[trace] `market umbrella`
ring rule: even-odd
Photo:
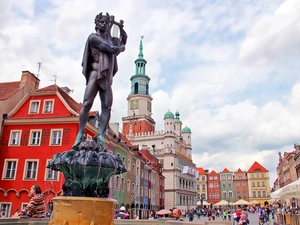
[[[272,199],[274,195],[275,198],[280,198],[287,199],[295,197],[295,198],[299,198],[300,196],[300,177],[298,180],[291,183],[272,193],[271,194]]]
[[[211,204],[206,201],[203,201],[203,205],[209,205]],[[201,205],[201,201],[199,201],[198,200],[197,205]]]
[[[173,213],[171,211],[166,209],[163,209],[159,211],[155,214],[159,215],[163,215],[170,214]]]
[[[233,205],[247,205],[251,204],[251,203],[245,200],[241,199],[239,199],[239,200],[233,203]]]
[[[259,202],[255,200],[254,200],[250,202],[252,203],[250,204],[259,204],[261,202]]]
[[[274,199],[280,199],[280,195],[281,189],[279,189],[271,193],[270,194],[271,198]]]
[[[227,205],[230,203],[225,200],[221,200],[221,201],[213,205],[218,206],[222,206]]]

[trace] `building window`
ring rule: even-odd
[[[41,137],[41,130],[31,130],[30,135],[30,145],[35,146],[36,146],[40,145]]]
[[[130,191],[130,180],[127,180],[127,191]]]
[[[6,217],[10,217],[11,203],[9,203],[1,202],[0,204],[0,208],[1,212],[4,212],[4,216]]]
[[[19,146],[20,144],[21,135],[21,131],[20,130],[16,131],[18,130],[11,130],[9,144],[9,146]]]
[[[209,180],[213,180],[213,176],[209,176]]]
[[[266,191],[262,191],[264,199],[266,196]]]
[[[29,203],[21,203],[21,210],[24,210],[25,208],[28,204]]]
[[[39,111],[40,101],[35,101],[37,100],[33,101],[30,101],[30,105],[29,114],[32,114],[39,113]]]
[[[228,183],[228,188],[232,188],[232,183]]]
[[[237,198],[239,199],[241,197],[240,192],[237,192]]]
[[[127,167],[129,172],[131,169],[131,161],[132,160],[128,159],[128,165],[127,163],[128,166]],[[134,170],[133,171],[134,173]]]
[[[226,184],[224,182],[222,185],[223,188],[226,188]]]
[[[3,179],[15,179],[16,169],[17,164],[17,160],[5,160],[5,169],[3,171]]]
[[[260,187],[260,182],[257,182],[257,187]]]
[[[251,174],[251,178],[254,178],[254,174]]]
[[[228,174],[227,176],[227,180],[232,180],[232,175]]]
[[[243,198],[246,198],[246,192],[244,190],[243,194]]]
[[[253,196],[255,199],[256,195],[256,191],[253,191]]]
[[[200,190],[200,185],[197,185],[197,190]]]
[[[215,198],[218,199],[219,197],[219,193],[215,193]]]
[[[222,180],[226,180],[226,176],[224,175],[222,175],[221,178]]]
[[[262,182],[262,187],[265,187],[265,182]]]
[[[237,182],[236,185],[237,188],[241,187],[240,186],[240,182]]]
[[[214,180],[218,180],[218,176],[214,176]]]
[[[205,176],[202,176],[202,181],[205,181]]]
[[[224,191],[222,194],[223,198],[227,198],[227,193]]]
[[[121,181],[121,189],[125,189],[124,188],[125,183],[124,185],[125,181],[125,180],[122,176]]]
[[[62,129],[60,130],[51,130],[51,134],[50,139],[51,140],[50,145],[58,145],[60,146],[62,142]]]
[[[44,103],[44,107],[43,112],[46,113],[53,113],[53,104],[54,100],[45,100]]]
[[[57,181],[58,179],[58,171],[53,170],[48,168],[46,168],[46,173],[45,180]],[[47,165],[48,163],[48,162],[51,160],[47,160]]]
[[[261,197],[261,191],[258,191],[258,197]]]
[[[214,188],[218,188],[219,187],[218,183],[214,183]]]
[[[209,187],[212,188],[213,188],[213,183],[209,183]]]
[[[233,197],[233,194],[230,190],[228,193],[228,197],[231,198]]]
[[[245,187],[246,187],[246,182],[242,182],[242,186]]]
[[[118,176],[116,176],[116,188],[119,188],[120,177]]]
[[[25,169],[24,179],[29,180],[36,180],[37,174],[37,166],[38,162],[36,161],[31,161],[27,160],[25,166],[26,166]]]
[[[210,199],[214,199],[214,194],[212,193],[210,193]]]
[[[252,187],[255,187],[255,182],[252,182]]]
[[[259,174],[256,174],[256,178],[259,178]]]
[[[264,174],[261,174],[261,178],[264,178]]]

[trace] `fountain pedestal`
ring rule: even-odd
[[[114,212],[117,201],[113,199],[103,198],[81,197],[69,197],[64,196],[53,198],[53,216],[47,225],[114,225]]]

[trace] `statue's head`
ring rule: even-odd
[[[97,15],[96,16],[94,21],[95,23],[95,30],[106,31],[108,27],[110,20],[110,16],[107,12],[106,15],[103,15],[102,12]]]

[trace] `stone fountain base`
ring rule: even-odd
[[[113,199],[103,198],[81,197],[69,197],[64,196],[53,198],[53,216],[47,225],[114,225],[114,212],[117,201]]]

